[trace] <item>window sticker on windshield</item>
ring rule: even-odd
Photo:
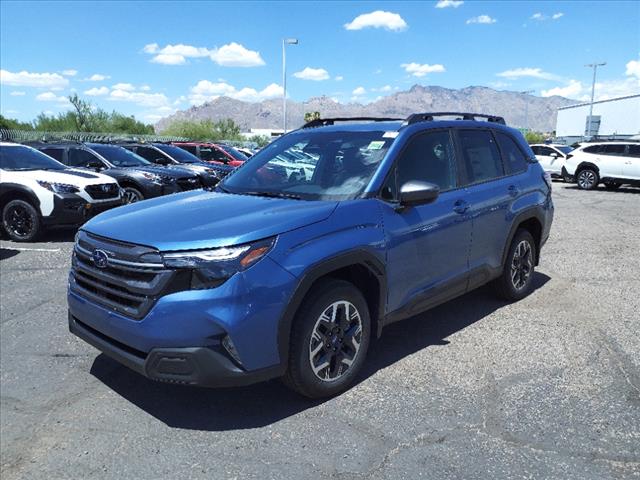
[[[385,143],[384,141],[371,141],[367,148],[369,150],[377,150],[382,149]]]
[[[397,131],[387,131],[383,134],[383,138],[396,138],[399,134],[399,132]]]

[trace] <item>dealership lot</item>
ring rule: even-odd
[[[504,305],[483,288],[415,318],[390,326],[371,350],[364,375],[353,389],[335,399],[314,402],[298,397],[276,381],[232,390],[208,390],[153,383],[117,364],[67,332],[65,291],[73,231],[55,231],[36,244],[17,244],[3,240],[0,264],[1,323],[0,332],[2,478],[161,478],[316,478],[327,476],[345,479],[368,478],[640,478],[640,281],[637,274],[640,245],[640,189],[581,191],[574,186],[555,182],[556,219],[537,274],[535,293],[517,304]]]

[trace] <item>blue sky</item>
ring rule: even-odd
[[[597,2],[457,1],[446,0],[418,2],[55,2],[0,2],[0,104],[2,115],[29,121],[42,111],[56,113],[68,109],[65,97],[74,92],[108,110],[116,109],[148,122],[222,95],[249,101],[281,97],[281,39],[294,36],[301,43],[287,47],[287,96],[300,102],[314,96],[327,95],[341,102],[368,102],[418,84],[460,88],[475,84],[513,91],[535,90],[535,95],[547,96],[557,94],[577,99],[588,98],[592,73],[583,64],[604,61],[608,64],[598,71],[597,97],[607,98],[640,92],[640,2]]]

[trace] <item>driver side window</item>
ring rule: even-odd
[[[77,148],[70,148],[68,152],[68,165],[72,167],[87,167],[89,162],[93,161],[102,163],[103,162],[89,152],[83,149]]]
[[[438,186],[442,192],[453,189],[457,187],[454,148],[449,130],[432,132],[423,133],[413,137],[405,149],[396,165],[397,188],[401,188],[406,182],[417,181],[432,183]]]

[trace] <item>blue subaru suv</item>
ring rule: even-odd
[[[186,192],[122,207],[97,216],[82,227],[75,242],[68,294],[70,331],[133,370],[153,380],[204,386],[235,386],[281,377],[289,386],[307,397],[326,397],[342,391],[353,383],[364,363],[370,342],[389,324],[417,314],[491,281],[499,295],[513,302],[532,291],[533,273],[554,218],[550,182],[520,133],[504,125],[502,117],[473,114],[424,113],[400,121],[385,119],[317,119],[271,143],[218,185],[215,190]]]

